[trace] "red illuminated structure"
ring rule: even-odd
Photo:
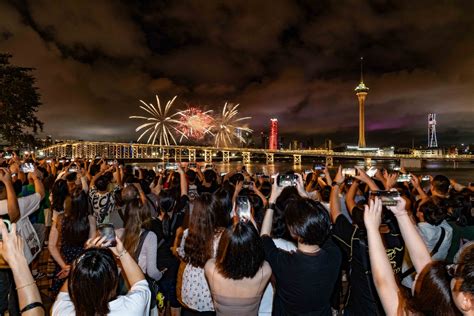
[[[277,150],[278,148],[278,121],[276,118],[272,118],[271,120],[269,142],[269,149],[272,150]]]

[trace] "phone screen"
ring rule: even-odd
[[[373,197],[380,197],[383,206],[396,206],[399,199],[400,199],[400,195],[398,191],[390,191],[379,190],[375,191],[370,191],[370,195]]]
[[[106,242],[109,242],[109,247],[113,247],[116,246],[116,238],[114,226],[111,224],[102,224],[98,226],[99,235],[102,237],[106,236]]]
[[[277,185],[281,187],[294,186],[296,185],[296,175],[292,174],[287,174],[289,175],[279,175],[277,179]]]
[[[400,174],[397,179],[397,182],[409,182],[411,179],[411,175],[409,174]]]
[[[9,220],[3,219],[2,219],[5,224],[6,228],[7,226],[7,231],[10,232],[11,232],[11,222]],[[0,240],[3,240],[1,232],[0,233]]]
[[[22,164],[20,168],[23,173],[29,173],[34,171],[34,167],[33,163],[26,163]]]
[[[236,206],[236,213],[239,217],[241,219],[245,218],[250,219],[251,217],[251,208],[249,199],[245,196],[239,196],[237,197]]]
[[[342,171],[342,175],[345,177],[355,177],[356,175],[356,169],[354,168],[343,168]]]

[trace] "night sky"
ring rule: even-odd
[[[358,107],[354,89],[359,80],[359,57],[364,55],[364,80],[370,89],[366,106],[367,146],[395,145],[410,146],[414,137],[416,145],[426,145],[427,113],[438,113],[438,140],[441,145],[474,141],[474,1],[320,1],[316,0],[262,1],[212,1],[208,0],[182,1],[0,1],[0,51],[11,53],[15,64],[34,68],[43,103],[38,115],[45,123],[44,133],[60,138],[133,141],[138,137],[134,130],[138,122],[127,119],[131,115],[140,114],[139,99],[155,103],[155,93],[163,101],[178,95],[176,108],[185,109],[188,104],[202,105],[209,109],[218,109],[227,101],[240,104],[240,114],[254,117],[250,124],[256,135],[268,130],[270,117],[278,117],[284,139],[312,140],[314,145],[320,145],[329,137],[336,143],[357,143]]]

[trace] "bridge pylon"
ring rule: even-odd
[[[331,156],[326,156],[326,166],[331,167],[333,167],[333,157]]]
[[[222,151],[222,160],[224,164],[228,164],[230,161],[230,156],[229,151]]]
[[[251,153],[249,152],[242,152],[243,164],[245,164],[246,165],[251,163]]]
[[[208,164],[212,163],[212,150],[204,150],[204,159],[205,163],[209,163]]]
[[[189,148],[188,151],[188,158],[189,162],[196,162],[196,149],[192,148]]]
[[[294,165],[301,165],[301,160],[302,162],[301,155],[297,154],[296,154],[293,155],[294,161]]]
[[[271,165],[274,164],[274,154],[272,153],[266,153],[266,163],[267,165]]]

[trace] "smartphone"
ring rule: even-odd
[[[47,162],[45,163],[49,164],[53,161],[49,159],[45,161]]]
[[[205,167],[206,170],[213,169],[213,165],[211,164],[206,164]]]
[[[78,171],[77,167],[72,167],[68,169],[68,172],[73,173]]]
[[[410,182],[411,180],[411,175],[409,174],[400,174],[397,178],[397,182]]]
[[[7,159],[11,159],[12,158],[12,154],[8,152],[5,152],[4,154],[4,158]]]
[[[325,166],[324,165],[316,164],[315,164],[313,168],[315,170],[321,171],[325,170]]]
[[[345,177],[355,177],[357,172],[355,168],[343,168],[342,171],[342,175]]]
[[[6,227],[8,232],[11,232],[11,223],[10,221],[6,219],[2,219],[2,220],[4,223]],[[3,240],[1,232],[0,233],[0,240]]]
[[[381,199],[383,207],[384,206],[396,206],[400,197],[400,195],[398,191],[392,191],[378,190],[376,191],[370,191],[370,196],[373,197],[378,197]]]
[[[133,170],[136,170],[137,171],[141,169],[137,166],[135,166],[134,165]]]
[[[421,177],[421,181],[430,181],[430,176],[429,175],[425,175]]]
[[[236,202],[235,212],[239,217],[241,219],[245,218],[250,219],[251,217],[251,207],[250,202],[247,196],[238,196]]]
[[[171,170],[175,171],[178,170],[178,164],[176,163],[168,163],[165,165],[165,169],[167,170]]]
[[[266,180],[270,179],[270,176],[266,175],[262,175],[261,178],[264,179],[268,179]]]
[[[226,175],[228,173],[226,172],[221,172],[220,175],[221,177]]]
[[[312,170],[307,169],[303,172],[307,175],[313,172]]]
[[[32,164],[34,163],[25,163],[21,165],[20,168],[23,173],[29,173],[34,171],[35,169],[34,165]]]
[[[114,161],[110,160],[108,161],[107,162],[108,165],[113,165],[114,163]]]
[[[297,175],[293,174],[289,174],[285,175],[279,175],[277,179],[277,184],[279,187],[296,186]]]
[[[396,166],[392,169],[395,171],[400,171],[401,168],[398,166]]]
[[[366,174],[370,177],[374,177],[377,171],[377,168],[373,167],[370,167],[366,172]]]
[[[116,246],[116,239],[115,230],[113,224],[100,224],[98,227],[98,231],[100,236],[103,237],[105,236],[106,238],[105,242],[109,242],[109,246],[107,247],[112,247]]]
[[[194,162],[189,162],[187,166],[188,166],[189,169],[193,169],[197,167],[197,164]]]

